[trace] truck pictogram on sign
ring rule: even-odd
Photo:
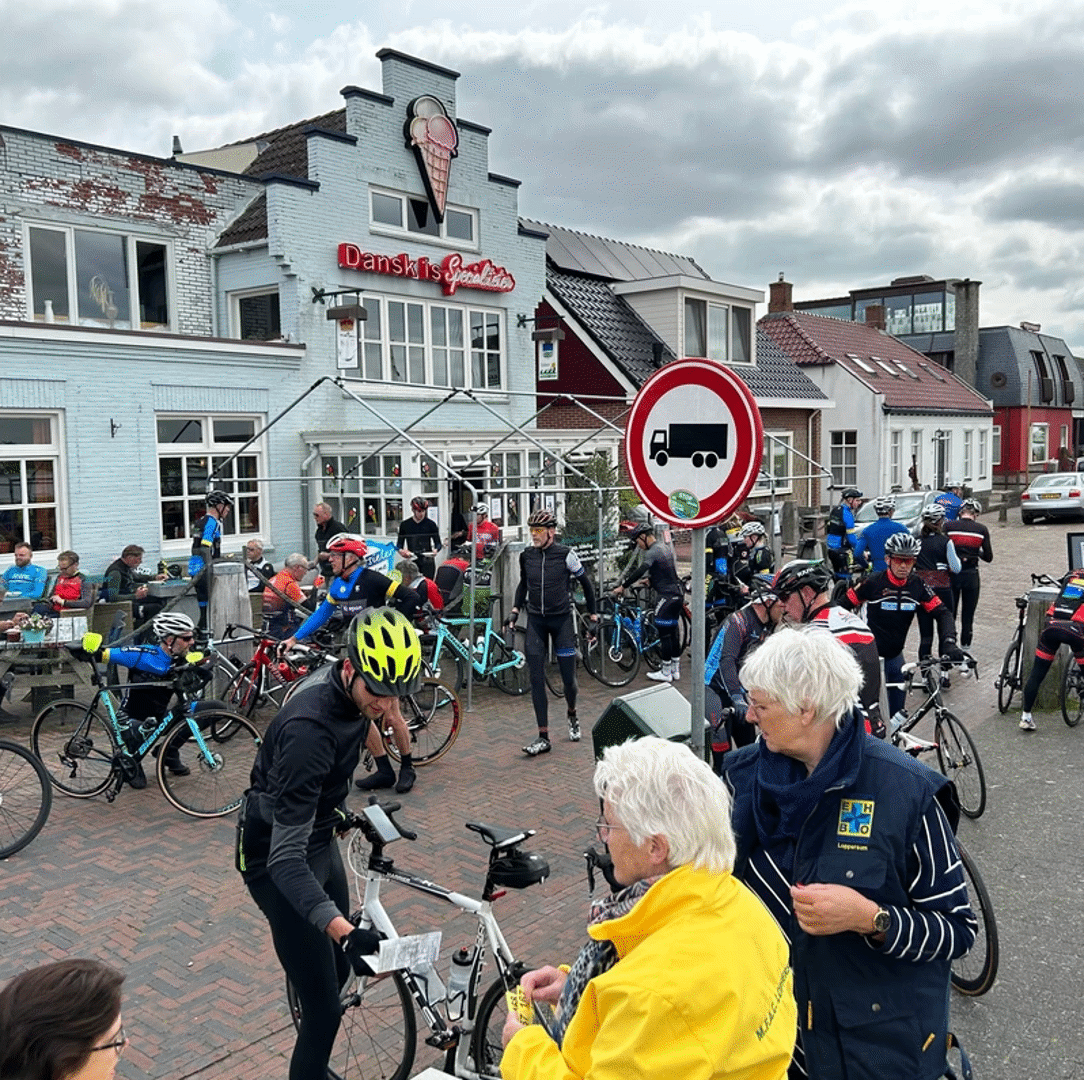
[[[652,433],[649,448],[650,459],[660,466],[665,466],[670,458],[690,459],[695,468],[715,468],[721,459],[725,460],[727,456],[729,425],[724,423],[707,424],[674,423],[663,429],[655,429]]]

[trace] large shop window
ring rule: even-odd
[[[830,467],[835,487],[857,486],[857,430],[835,430],[830,432]]]
[[[172,322],[169,246],[117,233],[85,229],[30,226],[28,230],[28,296],[33,320],[123,329],[170,330]]]
[[[159,467],[161,531],[163,541],[186,541],[191,535],[193,526],[204,515],[209,472],[216,470],[214,486],[234,496],[236,504],[223,525],[223,536],[232,537],[260,534],[264,523],[264,510],[257,477],[266,475],[265,451],[258,442],[229,464],[224,472],[217,472],[225,460],[254,435],[261,421],[254,417],[196,415],[159,415],[157,419],[157,450]]]
[[[363,459],[360,454],[324,455],[321,460],[323,487],[322,500],[331,506],[334,517],[345,524],[350,532],[358,534],[396,536],[404,514],[404,503],[401,454],[396,453],[370,455]],[[428,467],[432,472],[432,459],[428,459]]]
[[[372,190],[371,195],[371,231],[385,233],[403,233],[429,236],[467,247],[477,247],[477,211],[469,208],[446,206],[443,223],[437,221],[427,198],[388,191]]]
[[[364,379],[443,387],[482,389],[501,389],[506,347],[503,312],[433,302],[407,301],[366,294],[362,301],[367,313],[363,328],[360,374]]]
[[[22,414],[0,412],[0,554],[11,553],[17,542],[27,542],[36,551],[58,551],[59,513],[58,485],[60,474],[60,456],[58,418],[54,415],[30,413]]]

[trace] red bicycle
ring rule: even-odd
[[[257,710],[270,704],[277,708],[281,706],[288,687],[326,662],[332,654],[320,648],[297,642],[283,657],[277,655],[279,640],[253,632],[256,645],[253,657],[230,680],[224,696],[231,709],[250,718]]]

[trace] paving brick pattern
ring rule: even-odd
[[[280,971],[273,955],[266,925],[232,867],[233,819],[204,822],[182,816],[166,803],[153,779],[142,793],[125,789],[112,806],[102,798],[80,801],[58,794],[46,829],[32,845],[0,867],[0,981],[36,963],[71,955],[89,955],[113,962],[127,973],[125,1021],[133,1043],[117,1071],[123,1078],[247,1078],[284,1076],[293,1041]],[[481,688],[454,749],[442,761],[420,770],[418,786],[403,799],[403,822],[418,828],[420,839],[391,849],[404,866],[471,894],[481,888],[485,846],[462,826],[467,818],[538,829],[531,846],[550,860],[551,876],[543,885],[498,900],[497,913],[514,952],[528,961],[571,960],[583,938],[586,890],[581,853],[590,841],[598,806],[591,789],[592,752],[589,728],[614,694],[581,673],[580,709],[585,741],[572,745],[563,738],[563,702],[551,701],[551,721],[556,737],[552,754],[528,761],[519,751],[535,729],[529,698],[512,698]],[[981,683],[963,682],[950,691],[953,708],[970,724],[986,757],[998,756],[1014,737],[1005,720],[996,721],[993,678],[1015,618],[1011,601],[1033,567],[1059,572],[1065,560],[1064,532],[1080,526],[1022,527],[993,527],[997,563],[985,570],[975,647],[983,666]],[[387,888],[388,906],[401,930],[443,929],[446,951],[473,940],[474,923],[430,901]],[[20,721],[0,730],[26,742],[29,704],[18,706]],[[419,1066],[434,1059],[422,1046]],[[647,684],[642,675],[629,689]]]

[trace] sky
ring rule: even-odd
[[[979,279],[982,326],[1035,322],[1084,354],[1084,5],[1063,0],[847,3],[776,0],[769,4],[573,3],[560,0],[460,4],[410,0],[394,5],[193,0],[177,6],[142,0],[0,0],[0,123],[167,157],[175,133],[187,152],[214,146],[341,107],[343,85],[382,88],[377,49],[393,47],[458,71],[458,116],[490,127],[490,169],[520,179],[520,212],[524,217],[693,256],[715,280],[763,289],[781,273],[793,283],[795,300],[832,296],[914,274]]]

